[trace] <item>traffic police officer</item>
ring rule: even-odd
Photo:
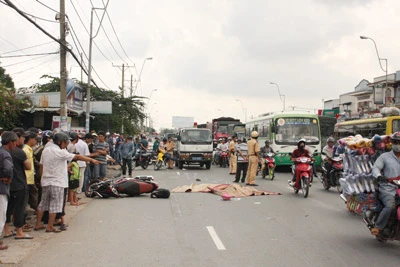
[[[255,184],[255,178],[257,173],[258,165],[258,164],[260,160],[260,147],[258,143],[258,136],[259,136],[257,131],[253,131],[251,134],[251,138],[252,139],[247,142],[249,163],[247,175],[246,180],[246,185],[253,186],[257,186],[257,184]]]

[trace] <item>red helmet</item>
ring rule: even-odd
[[[231,197],[229,194],[225,193],[221,196],[224,201],[228,201],[232,198]]]

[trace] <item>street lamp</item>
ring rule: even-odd
[[[285,95],[283,95],[280,93],[280,89],[278,84],[273,82],[270,82],[270,84],[273,84],[277,87],[278,91],[281,101],[283,101],[283,107],[283,111],[285,111]],[[283,100],[282,99],[283,96]]]
[[[371,40],[374,44],[375,49],[377,54],[379,64],[381,69],[385,72],[386,80],[386,88],[388,85],[388,65],[387,59],[380,58],[376,43],[372,38],[365,36],[360,36],[360,39],[366,40],[367,39]],[[381,61],[385,61],[385,69],[383,69],[381,62]]]
[[[244,112],[245,117],[245,121],[243,122],[247,122],[247,108],[244,108],[244,106],[242,100],[238,99],[236,99],[236,101],[241,103],[242,107],[242,111]]]

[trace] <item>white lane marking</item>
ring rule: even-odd
[[[216,246],[218,250],[226,250],[226,249],[222,242],[218,236],[213,226],[208,226],[206,227],[210,235]]]
[[[254,202],[254,204],[258,204],[257,205],[261,204],[261,202]]]

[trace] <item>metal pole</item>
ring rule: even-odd
[[[125,65],[123,63],[122,66],[122,82],[121,86],[122,94],[121,92],[122,98],[124,98],[124,72],[125,68],[124,70]]]
[[[133,76],[131,73],[130,86],[130,97],[134,96],[133,95]]]
[[[91,65],[92,57],[92,43],[93,37],[92,39],[93,27],[93,8],[91,11],[90,34],[89,45],[89,52],[88,71],[88,85],[86,99],[87,99],[86,108],[86,125],[85,130],[86,128],[86,133],[89,133],[90,131],[90,101],[90,95],[91,79],[92,63]]]
[[[83,68],[81,68],[81,83],[83,83]],[[83,58],[82,53],[80,54],[81,58],[81,66],[83,66]]]
[[[66,43],[65,38],[65,0],[60,0],[60,41],[63,45],[60,45],[60,112],[61,120],[62,122],[62,117],[66,117],[67,115],[67,101],[66,82],[67,78],[66,63],[66,51],[65,47]],[[64,129],[62,130],[66,130],[68,129]]]

